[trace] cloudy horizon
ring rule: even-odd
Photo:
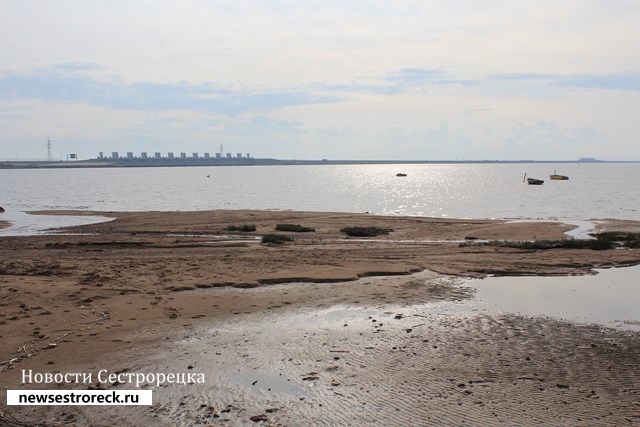
[[[635,54],[640,36],[640,2],[619,0],[529,1],[403,1],[305,2],[281,1],[215,2],[200,0],[177,1],[94,1],[64,0],[52,2],[0,0],[0,55],[0,159],[45,157],[47,137],[51,139],[54,158],[77,152],[80,158],[95,158],[99,152],[217,152],[223,143],[226,151],[281,159],[512,160],[572,160],[587,156],[605,160],[640,160],[640,145],[635,142],[640,126],[633,112],[640,111],[640,55]]]

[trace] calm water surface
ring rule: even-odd
[[[420,165],[335,165],[142,168],[0,170],[0,205],[8,210],[21,211],[48,209],[71,209],[109,211],[178,211],[224,209],[260,209],[365,212],[377,214],[467,218],[484,218],[578,220],[613,218],[640,220],[640,163],[618,164],[535,164]],[[543,186],[530,186],[522,183],[524,174],[546,180]],[[555,170],[570,177],[570,181],[552,181],[547,178]],[[395,177],[396,172],[405,172],[407,177]]]
[[[491,312],[506,312],[532,316],[545,315],[561,319],[583,323],[594,323],[621,329],[640,331],[640,266],[596,270],[598,274],[590,276],[546,277],[535,276],[519,277],[492,277],[471,282],[477,289],[476,298],[480,305]]]

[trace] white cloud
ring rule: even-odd
[[[553,155],[571,158],[579,155],[613,158],[640,158],[634,139],[640,129],[630,112],[640,104],[640,56],[635,54],[639,38],[640,3],[631,0],[503,1],[476,0],[296,2],[284,0],[237,2],[133,0],[122,1],[64,0],[53,2],[0,0],[0,122],[4,131],[0,138],[0,156],[15,144],[15,137],[38,140],[54,132],[71,140],[83,140],[88,152],[107,150],[150,151],[172,139],[191,146],[184,151],[202,151],[208,139],[222,139],[252,152],[274,157],[389,158],[494,158],[543,157],[531,149],[532,144],[516,144],[513,129],[535,129],[536,123],[555,124],[557,131],[544,134]],[[592,128],[590,139],[578,130]]]

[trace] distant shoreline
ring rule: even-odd
[[[253,166],[276,165],[340,165],[395,164],[403,165],[408,164],[538,164],[583,164],[620,163],[638,163],[640,160],[600,160],[592,158],[583,158],[576,160],[330,160],[326,159],[316,160],[294,160],[263,158],[166,158],[158,159],[128,158],[118,159],[96,159],[65,161],[61,160],[57,161],[36,160],[32,161],[8,161],[0,162],[0,169],[67,168],[102,168],[125,167],[174,167],[197,166]]]

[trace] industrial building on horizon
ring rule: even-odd
[[[110,157],[105,155],[104,152],[100,152],[97,158],[99,160],[214,160],[212,159],[221,160],[227,159],[232,160],[240,160],[238,159],[248,160],[252,158],[249,152],[243,157],[242,153],[238,153],[234,156],[230,153],[219,152],[214,154],[214,156],[207,152],[200,156],[198,152],[194,152],[189,155],[185,152],[181,152],[177,155],[172,152],[168,152],[166,156],[163,156],[161,152],[154,152],[152,157],[148,152],[141,152],[139,156],[135,156],[133,152],[127,152],[125,156],[120,156],[119,152],[112,152]]]

